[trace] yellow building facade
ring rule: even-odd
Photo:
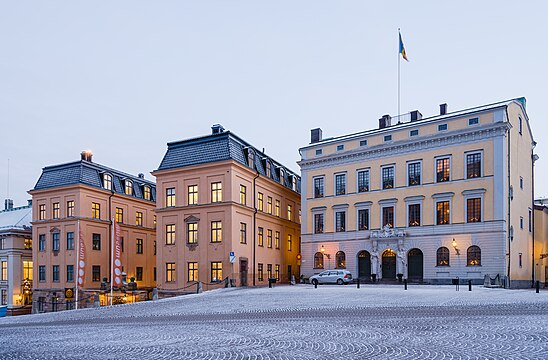
[[[312,130],[311,144],[300,149],[302,178],[302,273],[306,277],[329,268],[345,268],[361,279],[390,281],[399,278],[428,283],[449,283],[457,277],[479,283],[487,276],[503,278],[506,286],[517,287],[530,286],[532,277],[532,224],[533,194],[532,175],[534,142],[525,108],[525,98],[448,113],[446,104],[440,105],[440,115],[424,118],[417,110],[392,120],[387,114],[381,118],[377,129],[322,140],[321,129]]]

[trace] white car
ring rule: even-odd
[[[329,283],[342,285],[350,283],[352,280],[352,276],[350,272],[346,270],[328,270],[318,274],[310,277],[310,281],[313,285],[322,284],[329,284]]]

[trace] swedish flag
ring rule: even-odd
[[[406,61],[409,61],[406,55],[406,52],[403,43],[401,35],[401,33],[399,33],[399,52]]]

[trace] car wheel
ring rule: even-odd
[[[313,279],[312,282],[312,284],[316,286],[317,284],[318,286],[318,280],[317,279]]]
[[[337,279],[337,284],[339,285],[343,285],[344,283],[345,282],[341,279]]]

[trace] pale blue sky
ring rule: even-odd
[[[149,179],[164,155],[167,142],[207,134],[214,123],[220,123],[295,171],[299,148],[308,144],[310,128],[322,127],[325,138],[377,127],[380,115],[397,113],[398,26],[401,30],[410,63],[402,63],[402,112],[419,109],[425,117],[438,114],[440,103],[448,103],[449,111],[525,96],[540,159],[537,165],[536,195],[548,195],[547,175],[548,147],[544,141],[547,125],[541,110],[546,101],[548,33],[541,28],[548,13],[548,2],[542,1],[443,1],[221,1],[76,1],[3,1],[0,5],[0,199],[7,193],[7,159],[10,158],[10,195],[18,206],[25,203],[44,166],[78,160],[81,149],[93,149],[95,162],[135,174],[143,171]]]

